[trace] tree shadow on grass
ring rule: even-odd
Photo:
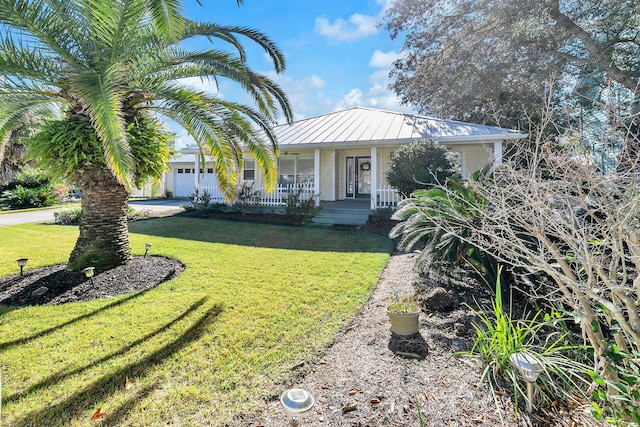
[[[102,312],[118,306],[130,301],[143,295],[145,291],[141,291],[109,304],[96,310],[90,312],[79,316],[55,326],[43,330],[23,338],[18,338],[14,340],[0,343],[0,351],[2,351],[13,346],[24,344],[52,333],[65,327],[94,316]]]
[[[3,399],[7,403],[16,401],[43,388],[52,386],[74,375],[80,374],[86,370],[119,356],[123,355],[137,346],[154,337],[162,333],[181,320],[185,318],[200,307],[206,302],[206,298],[203,298],[193,304],[185,311],[177,317],[154,331],[138,339],[116,351],[102,357],[88,364],[69,371],[61,370],[37,383],[30,386],[25,390],[8,396]]]
[[[207,327],[215,321],[222,311],[222,306],[217,304],[208,310],[176,339],[143,358],[99,379],[58,403],[48,405],[36,411],[30,412],[16,422],[13,427],[24,427],[54,425],[68,425],[71,420],[95,408],[98,403],[107,400],[109,396],[122,389],[127,377],[133,379],[142,377],[149,373],[152,369],[191,343],[201,338]],[[122,407],[115,409],[115,415],[121,419],[134,407],[137,401],[150,393],[151,389],[138,393],[135,400],[130,400]]]

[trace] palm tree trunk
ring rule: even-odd
[[[89,266],[107,268],[125,264],[132,258],[128,235],[127,220],[127,208],[128,192],[108,169],[88,169],[81,172],[81,176],[78,182],[82,190],[82,217],[80,225],[80,235],[70,256],[67,268],[73,272]]]

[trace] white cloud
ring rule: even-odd
[[[347,21],[341,18],[336,18],[331,24],[326,17],[321,17],[316,19],[314,28],[315,32],[328,38],[339,41],[350,41],[364,38],[368,36],[377,34],[379,30],[378,24],[379,18],[375,16],[364,15],[356,13],[350,16]]]
[[[334,103],[333,109],[338,110],[355,106],[361,106],[410,113],[414,113],[410,107],[401,105],[398,98],[390,87],[391,81],[389,74],[393,61],[402,55],[393,51],[386,53],[376,49],[369,62],[369,66],[375,70],[368,76],[369,88],[363,91],[361,88],[352,88],[341,98]]]
[[[326,86],[326,82],[317,76],[315,74],[308,79],[312,86],[313,87],[317,89],[318,89],[322,88]]]
[[[295,79],[286,74],[278,74],[273,71],[268,71],[264,73],[281,87],[284,91],[294,112],[295,119],[298,120],[306,117],[305,112],[310,111],[310,105],[314,109],[326,102],[322,90],[326,87],[327,83],[323,79],[316,75],[312,75],[299,79]]]
[[[356,13],[349,16],[346,20],[342,18],[336,18],[332,23],[326,17],[320,17],[316,19],[314,28],[315,32],[330,39],[338,41],[350,41],[364,38],[379,33],[380,26],[387,11],[392,7],[396,0],[376,0],[377,4],[382,5],[380,12],[375,16]]]
[[[375,68],[390,68],[396,60],[398,60],[402,55],[395,51],[384,52],[380,50],[375,50],[369,62],[369,66]]]
[[[222,97],[222,95],[219,91],[219,89],[214,80],[206,78],[194,77],[184,78],[176,80],[180,85],[188,88],[194,90],[206,92]]]
[[[376,3],[379,4],[383,5],[383,7],[379,15],[379,16],[383,16],[393,5],[397,0],[377,0]]]

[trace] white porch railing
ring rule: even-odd
[[[279,186],[272,193],[267,193],[263,187],[250,187],[244,197],[245,201],[262,206],[286,206],[287,195],[292,192],[296,192],[300,191],[300,200],[308,200],[315,196],[313,184],[302,184],[300,185]],[[388,185],[384,185],[376,190],[376,208],[381,209],[396,209],[401,198],[398,190]],[[221,190],[214,184],[200,184],[198,188],[198,194],[203,195],[206,191],[210,197],[210,203],[227,203]]]
[[[241,188],[237,191],[241,192],[241,197],[236,200],[237,203],[243,201],[262,206],[286,206],[288,194],[300,192],[300,200],[305,201],[314,198],[314,188],[313,184],[301,184],[297,185],[278,186],[273,192],[266,192],[265,187],[248,186],[243,193]],[[224,194],[216,184],[200,184],[198,188],[198,194],[203,195],[206,191],[210,197],[210,203],[227,203],[224,198]]]
[[[381,209],[396,209],[401,198],[400,194],[397,189],[389,185],[384,185],[377,189],[376,194],[376,208]]]

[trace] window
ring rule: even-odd
[[[297,163],[296,180],[296,184],[303,184],[308,185],[313,184],[314,180],[314,158],[299,158]]]
[[[180,174],[184,173],[184,169],[182,168],[178,168],[177,171],[178,174]]]
[[[244,161],[243,180],[248,181],[254,181],[255,179],[255,160],[253,159],[245,159]]]
[[[279,172],[278,185],[285,187],[295,185],[295,166],[296,158],[292,157],[286,158],[280,158],[278,162],[278,170]]]
[[[308,185],[313,185],[314,181],[314,159],[310,157],[292,157],[283,157],[278,160],[278,169],[279,173],[278,184],[279,186]]]
[[[207,168],[207,172],[208,174],[212,174],[214,173],[214,169],[212,168]]]

